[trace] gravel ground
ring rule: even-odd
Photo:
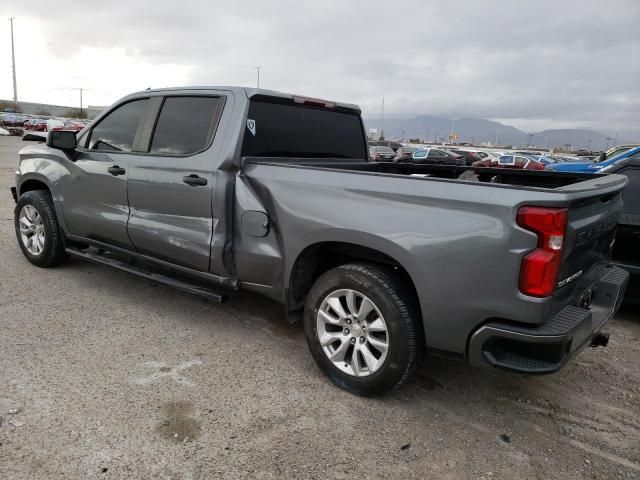
[[[587,349],[558,374],[542,377],[521,377],[436,358],[427,359],[414,383],[381,399],[362,399],[336,388],[321,374],[307,351],[301,325],[287,325],[277,304],[257,296],[240,292],[223,306],[103,267],[75,260],[55,269],[39,269],[27,263],[16,243],[13,227],[13,202],[9,194],[21,139],[0,136],[0,446],[0,479],[104,478],[451,478],[640,479],[640,316],[637,309],[625,308],[610,325],[611,340],[608,349]]]

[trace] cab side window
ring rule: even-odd
[[[100,121],[91,131],[88,148],[92,150],[128,152],[132,151],[137,130],[146,108],[148,99],[141,99],[129,102],[117,108]]]

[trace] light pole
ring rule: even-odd
[[[382,97],[381,116],[381,138],[384,138],[384,105],[385,99],[386,98]]]
[[[257,72],[257,88],[260,88],[260,68],[262,68],[258,65],[259,66],[255,66],[255,68]]]
[[[17,102],[18,97],[17,96],[17,89],[16,74],[15,59],[14,42],[13,25],[13,21],[16,17],[10,17],[9,20],[11,25],[10,29],[11,33],[11,42],[12,62],[13,84],[13,94],[14,102]]]

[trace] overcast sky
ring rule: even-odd
[[[256,85],[256,65],[260,65],[261,87],[360,104],[366,117],[380,116],[381,97],[385,97],[385,115],[411,116],[420,115],[491,118],[531,131],[547,128],[582,127],[621,132],[640,139],[640,0],[423,1],[330,0],[266,1],[254,0],[219,2],[212,0],[169,2],[130,0],[125,1],[75,2],[60,0],[0,0],[0,10],[5,18],[0,21],[0,98],[12,98],[9,16],[14,16],[19,99],[62,104],[78,104],[77,86],[85,88],[85,104],[108,105],[125,94],[148,87],[187,85]]]

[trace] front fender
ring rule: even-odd
[[[65,181],[71,174],[70,168],[71,160],[61,151],[47,147],[46,145],[33,145],[23,148],[19,153],[20,161],[16,175],[16,186],[18,197],[23,193],[28,182],[35,181],[44,184],[51,193],[54,203],[54,207],[60,223],[66,233],[68,233],[61,204],[64,199],[64,190],[63,186]]]

